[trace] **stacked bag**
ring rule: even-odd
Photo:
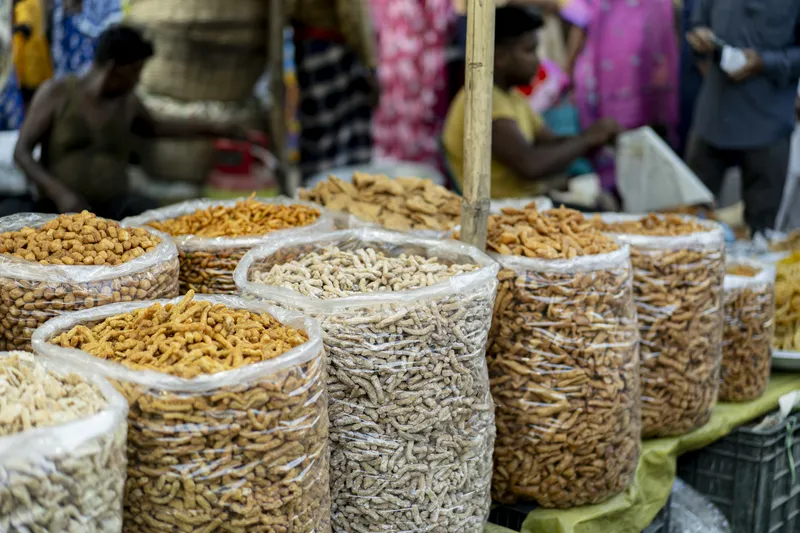
[[[130,0],[127,16],[130,23],[142,27],[154,43],[155,57],[149,61],[143,73],[141,83],[143,101],[154,115],[172,118],[193,118],[261,130],[265,128],[266,113],[253,95],[255,85],[266,69],[266,20],[268,3],[257,0],[237,0],[235,7],[223,0]],[[148,143],[142,150],[142,165],[147,174],[155,178],[201,184],[208,175],[212,165],[214,150],[212,141],[204,139],[191,141],[157,140]]]

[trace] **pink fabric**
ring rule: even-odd
[[[381,89],[381,101],[373,120],[373,131],[376,155],[389,158],[438,165],[438,140],[447,111],[448,99],[446,56],[450,25],[453,19],[451,0],[372,0],[371,5],[379,42],[379,78]]]
[[[572,22],[585,28],[587,33],[585,46],[576,63],[574,75],[575,96],[582,127],[586,128],[601,117],[615,118],[626,130],[648,125],[665,127],[670,135],[674,135],[678,121],[678,50],[672,0],[570,0],[561,13]],[[599,168],[605,188],[613,187],[613,169]]]

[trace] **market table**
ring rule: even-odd
[[[568,510],[536,509],[527,518],[522,528],[522,533],[639,533],[648,526],[667,502],[676,473],[676,460],[681,454],[702,448],[723,437],[738,427],[777,408],[779,398],[786,393],[800,389],[800,374],[777,373],[772,376],[767,391],[760,399],[749,403],[717,405],[708,424],[701,428],[682,437],[649,440],[644,442],[634,481],[627,491],[602,504]]]

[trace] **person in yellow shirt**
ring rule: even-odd
[[[533,196],[546,191],[548,180],[562,176],[574,161],[613,141],[620,130],[617,121],[603,118],[577,137],[559,137],[549,130],[540,116],[534,112],[527,100],[515,87],[530,83],[539,69],[537,30],[542,26],[542,18],[530,9],[512,6],[496,9],[495,62],[492,113],[492,137],[491,194],[494,199]],[[459,186],[463,181],[465,148],[464,143],[465,94],[463,88],[451,104],[443,131],[443,144],[448,163]]]
[[[46,33],[45,20],[45,11],[42,4],[42,0],[15,0],[13,15],[13,41],[12,46],[13,60],[24,103],[27,108],[39,86],[52,77],[53,70]]]

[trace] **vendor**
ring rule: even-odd
[[[547,181],[563,176],[574,161],[613,141],[619,131],[619,125],[612,119],[601,119],[580,135],[573,137],[559,137],[547,128],[542,118],[534,112],[529,103],[516,87],[529,84],[539,69],[537,29],[542,26],[542,19],[527,8],[505,7],[496,9],[494,89],[492,103],[492,135],[491,192],[493,198],[525,197],[540,194],[547,188]],[[447,159],[457,182],[462,183],[464,172],[464,131],[466,96],[463,88],[451,105],[443,132],[443,143]]]
[[[21,129],[14,156],[16,162],[38,194],[17,202],[14,211],[28,211],[66,213],[88,209],[101,216],[118,220],[158,206],[154,200],[129,193],[127,170],[136,136],[186,138],[202,136],[222,138],[234,133],[231,127],[197,122],[154,119],[134,93],[145,63],[154,53],[152,45],[134,28],[115,25],[99,36],[93,65],[85,75],[45,83],[36,93]],[[34,149],[41,144],[41,158],[34,158]]]

